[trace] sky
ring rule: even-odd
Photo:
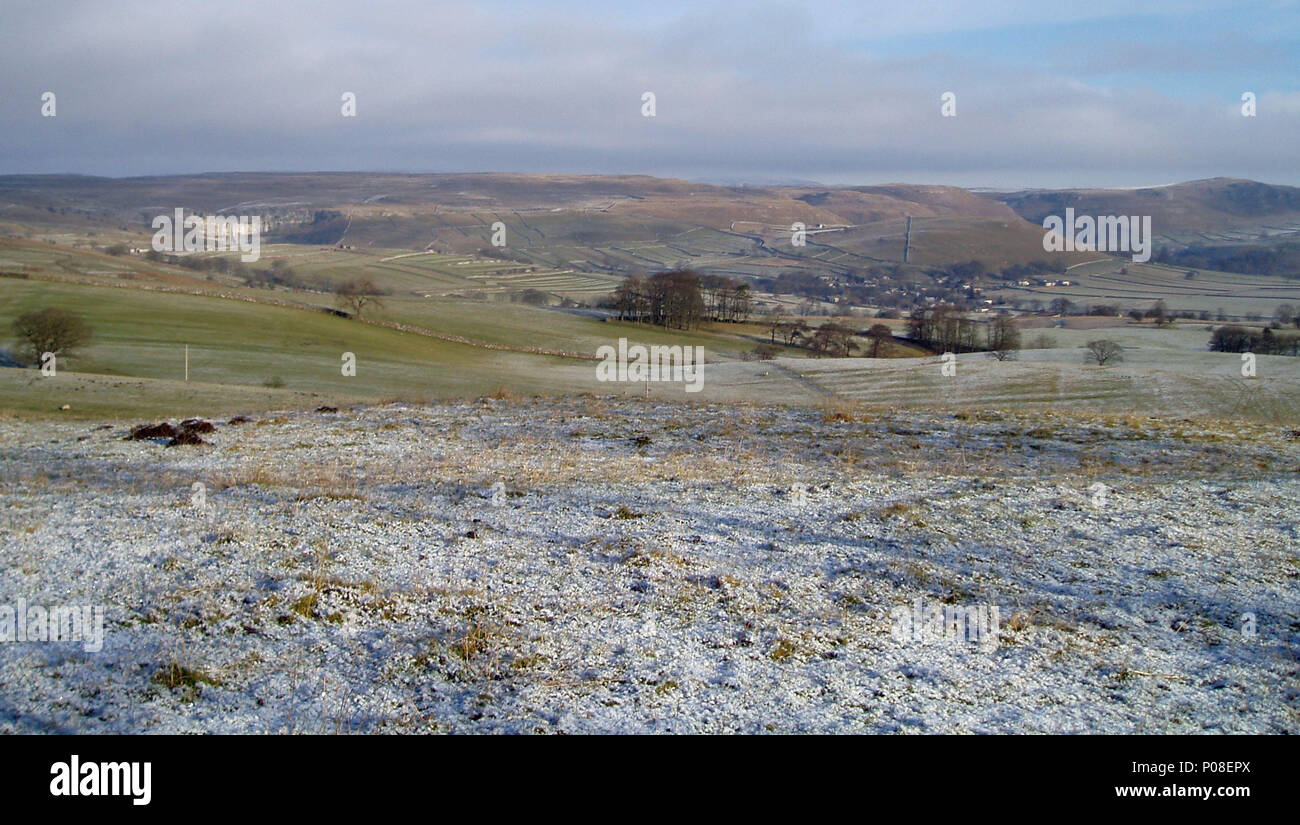
[[[326,0],[204,4],[147,0],[3,0],[0,17],[0,173],[126,176],[235,171],[501,172],[643,174],[720,182],[923,183],[995,188],[1148,186],[1222,175],[1300,186],[1300,3],[1127,0],[960,2],[921,0],[795,3],[633,2],[403,2]],[[1242,94],[1255,94],[1255,116],[1242,116]],[[343,94],[355,94],[355,116],[344,116]],[[54,117],[42,114],[44,93],[54,93]],[[955,116],[943,116],[943,94],[955,98]],[[654,94],[654,117],[644,116],[646,92]]]

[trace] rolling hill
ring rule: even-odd
[[[1150,215],[1157,243],[1176,245],[1258,242],[1287,237],[1293,240],[1300,237],[1300,187],[1278,186],[1243,179],[1215,178],[1163,186],[1135,189],[1033,190],[986,195],[1009,206],[1024,219],[1039,225],[1047,215],[1061,215],[1066,207],[1073,207],[1079,215]]]

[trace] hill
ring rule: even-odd
[[[1300,188],[1232,178],[1215,178],[1163,186],[1135,189],[1028,190],[1018,192],[984,195],[1008,205],[1021,217],[1040,226],[1046,215],[1061,215],[1066,207],[1073,207],[1078,215],[1150,215],[1157,242],[1176,245],[1235,243],[1269,241],[1284,237],[1300,238]]]

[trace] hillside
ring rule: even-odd
[[[918,222],[912,243],[918,261],[939,264],[963,260],[960,240],[971,240],[997,264],[1056,258],[1030,242],[1039,229],[1022,222],[1011,208],[958,188],[899,184],[851,187],[731,187],[639,176],[514,175],[506,174],[384,175],[356,173],[310,174],[265,173],[110,179],[75,176],[0,176],[0,232],[44,237],[53,230],[146,241],[151,217],[181,208],[204,214],[253,214],[262,215],[268,241],[468,254],[491,246],[491,224],[505,223],[509,255],[528,263],[593,272],[628,273],[658,266],[684,264],[703,269],[758,274],[752,267],[773,264],[795,267],[825,265],[844,273],[862,272],[872,265],[902,261],[903,219],[941,220],[942,232],[931,234]],[[847,234],[823,241],[843,250],[829,265],[817,249],[790,249],[791,225],[797,222]],[[1062,255],[1066,265],[1087,259]]]
[[[1066,207],[1073,207],[1077,215],[1150,215],[1157,242],[1179,245],[1256,242],[1285,237],[1300,238],[1300,187],[1280,186],[1233,178],[1215,178],[1165,186],[1135,189],[1028,190],[1017,192],[985,195],[1008,205],[1021,217],[1040,226],[1046,215],[1062,215]]]

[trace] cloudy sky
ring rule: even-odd
[[[903,0],[888,3],[532,2],[237,2],[6,0],[0,14],[0,173],[76,173],[117,176],[222,171],[480,171],[638,173],[723,181],[815,180],[828,183],[919,182],[991,187],[1140,186],[1223,175],[1300,185],[1300,3],[1290,0],[1251,2],[1087,0],[1083,2]],[[56,94],[56,117],[41,117],[43,92]],[[941,117],[942,93],[956,95],[956,117]],[[1256,94],[1257,116],[1242,117],[1242,93]],[[341,115],[343,92],[356,95],[356,117]],[[655,94],[656,115],[642,117],[642,95]]]

